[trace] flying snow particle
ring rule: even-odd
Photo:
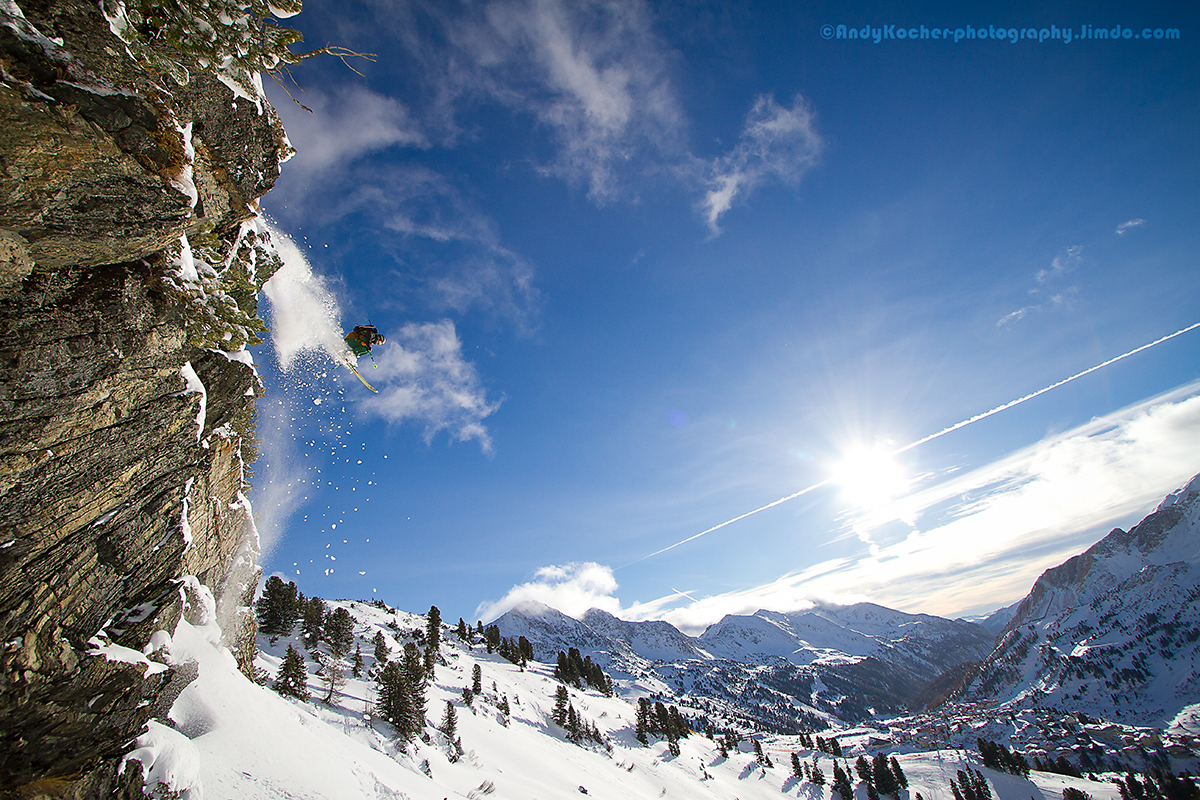
[[[322,404],[322,398],[314,398],[313,401],[314,405],[318,405],[318,406]]]

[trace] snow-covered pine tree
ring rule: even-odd
[[[361,678],[364,664],[360,646],[357,642],[355,646],[355,651],[352,662],[352,675],[356,678]]]
[[[476,663],[473,668],[472,673],[472,682],[471,689],[474,694],[478,695],[482,693],[482,672],[480,664]]]

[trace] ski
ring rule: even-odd
[[[374,393],[378,393],[379,392],[364,379],[355,366],[348,364],[346,365],[363,384],[365,386]]]

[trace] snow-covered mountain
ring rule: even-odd
[[[953,698],[1058,707],[1134,723],[1167,724],[1187,706],[1200,702],[1200,532],[1200,478],[1195,477],[1128,532],[1118,528],[1083,553],[1040,575],[1028,596],[1015,607],[994,652],[953,692]]]
[[[329,607],[346,609],[353,618],[354,643],[364,661],[359,677],[349,673],[351,658],[345,659],[346,681],[331,692],[298,634],[272,639],[260,636],[256,667],[268,684],[277,677],[289,645],[301,651],[311,697],[307,702],[278,694],[245,678],[221,640],[211,596],[206,594],[164,645],[173,663],[188,664],[199,675],[170,708],[169,724],[152,723],[128,757],[146,766],[146,792],[192,800],[207,798],[339,800],[437,800],[448,797],[496,800],[590,796],[610,798],[686,797],[701,800],[735,797],[760,800],[789,796],[812,800],[838,800],[828,780],[832,761],[795,737],[756,735],[763,757],[748,739],[723,752],[717,742],[696,734],[679,740],[679,755],[671,755],[669,742],[651,734],[645,746],[635,738],[635,697],[647,694],[645,686],[634,686],[626,697],[605,697],[592,690],[569,689],[570,706],[599,732],[603,743],[571,743],[566,730],[552,719],[557,683],[548,664],[532,663],[525,670],[486,650],[479,636],[463,641],[444,625],[438,665],[425,693],[425,724],[421,735],[406,744],[397,740],[391,726],[368,713],[376,696],[373,638],[380,633],[394,655],[405,642],[420,642],[427,618],[374,604],[332,601]],[[847,757],[893,752],[907,777],[908,787],[897,794],[898,800],[942,796],[953,770],[979,761],[969,753],[944,747],[937,753],[920,751],[912,745],[880,745],[874,728],[835,731]],[[1064,786],[1086,790],[1095,800],[1118,800],[1116,786],[1036,771],[1028,779],[981,769],[996,800],[1061,796]],[[827,779],[822,786],[791,774],[792,753],[808,764],[819,764]],[[462,753],[439,729],[447,704],[455,708]],[[466,702],[463,692],[479,669],[482,691]],[[866,797],[868,788],[852,773],[855,798]],[[694,720],[696,711],[680,704],[680,710]]]
[[[905,710],[908,700],[946,669],[984,658],[991,650],[994,637],[972,623],[904,613],[868,603],[845,606],[824,605],[788,614],[763,610],[751,615],[728,615],[695,638],[662,621],[628,622],[593,608],[578,621],[540,603],[526,602],[505,613],[495,622],[504,637],[527,637],[539,659],[553,661],[557,653],[575,647],[611,672],[619,684],[636,682],[665,694],[681,696],[708,713],[763,729],[794,732],[824,725],[826,720],[858,721]]]

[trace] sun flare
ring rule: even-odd
[[[909,485],[907,471],[894,452],[885,445],[857,445],[846,449],[842,454],[841,460],[835,463],[831,469],[833,482],[841,486],[844,496],[856,505],[867,506],[883,503],[903,493]]]

